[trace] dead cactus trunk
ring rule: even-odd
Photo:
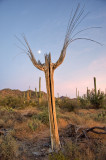
[[[60,144],[58,130],[56,115],[55,103],[54,90],[54,78],[53,80],[54,71],[53,66],[51,62],[51,54],[47,55],[45,57],[45,63],[46,67],[45,74],[46,84],[47,92],[48,104],[49,118],[50,128],[51,140],[51,144],[52,150],[59,150],[60,148]]]

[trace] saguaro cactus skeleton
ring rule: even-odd
[[[60,56],[56,63],[52,63],[51,59],[51,55],[50,52],[48,56],[46,53],[45,58],[45,63],[43,64],[42,65],[40,61],[37,62],[28,43],[24,35],[23,37],[25,41],[26,45],[18,38],[17,38],[23,45],[27,50],[27,51],[24,50],[27,54],[35,67],[42,71],[44,71],[45,75],[46,82],[47,94],[48,102],[49,118],[50,126],[51,140],[51,144],[52,150],[59,150],[60,148],[60,144],[58,130],[57,122],[56,117],[55,101],[54,92],[54,80],[53,78],[54,74],[54,70],[62,63],[64,59],[66,54],[66,50],[69,44],[74,41],[79,39],[83,39],[92,41],[97,43],[100,44],[100,43],[91,39],[85,38],[76,38],[76,34],[77,36],[79,33],[92,28],[100,28],[98,27],[92,27],[84,29],[79,31],[75,34],[73,34],[76,28],[86,16],[87,14],[83,16],[82,16],[84,12],[84,6],[81,10],[80,8],[80,4],[79,3],[75,11],[76,12],[72,12],[67,29],[65,38],[63,48],[61,52]]]

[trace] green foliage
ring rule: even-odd
[[[60,151],[57,153],[55,152],[49,155],[49,160],[67,160],[61,151]]]
[[[13,108],[20,108],[24,107],[24,103],[23,99],[19,98],[17,98],[9,96],[10,97],[5,97],[4,99],[0,100],[0,105],[5,106],[7,106]]]
[[[97,93],[96,95],[94,90],[91,90],[89,93],[89,95],[87,97],[83,98],[80,97],[79,99],[81,104],[81,108],[96,108],[94,109],[105,108],[106,107],[105,100],[106,102],[104,94],[102,92],[98,94]]]
[[[78,109],[79,103],[77,100],[73,101],[72,101],[69,99],[64,99],[60,101],[59,100],[58,106],[59,104],[60,109],[65,110],[63,111],[71,112],[75,110],[77,107]]]
[[[34,131],[38,128],[40,128],[38,127],[42,124],[41,123],[38,119],[31,119],[33,120],[28,123],[28,127],[33,131]]]
[[[44,112],[34,115],[33,115],[31,119],[28,123],[29,128],[33,131],[34,131],[41,126],[42,123],[46,125],[50,124],[49,123],[49,116],[47,111],[44,111]]]
[[[42,110],[40,111],[45,111],[46,110],[47,112],[48,108],[48,101],[42,98],[40,103],[38,103],[38,109]]]
[[[80,97],[79,99],[80,101],[80,106],[82,109],[87,108],[89,108],[90,103],[88,99],[84,99]]]
[[[29,105],[33,107],[37,107],[38,103],[39,102],[35,101],[30,100],[29,103],[27,100],[25,103],[28,107]]]
[[[92,118],[96,121],[100,121],[106,123],[106,111],[104,111],[106,110],[102,111],[97,114],[91,116],[91,118]]]
[[[97,109],[102,107],[103,105],[104,98],[104,94],[103,93],[97,94],[95,96],[95,92],[92,90],[89,95],[88,101],[89,100],[91,104],[92,105]]]
[[[39,77],[39,98],[41,98],[41,77]]]
[[[42,123],[46,125],[50,124],[49,123],[49,118],[48,111],[45,111],[41,113],[33,116],[32,118],[36,120],[38,120]]]

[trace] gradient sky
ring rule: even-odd
[[[97,88],[104,91],[106,87],[106,0],[54,0],[0,0],[0,89],[9,88],[14,89],[27,90],[29,87],[33,90],[39,86],[39,77],[43,78],[42,79],[42,90],[46,92],[45,76],[43,72],[34,67],[26,54],[21,51],[17,46],[26,49],[18,41],[15,36],[16,35],[18,37],[24,42],[22,35],[24,33],[37,60],[39,59],[44,63],[44,54],[51,52],[52,58],[52,62],[56,62],[61,52],[63,45],[68,22],[72,8],[76,9],[75,7],[79,1],[82,7],[85,3],[85,14],[89,12],[88,16],[81,23],[76,30],[75,33],[80,30],[85,28],[92,27],[103,27],[98,29],[87,30],[79,35],[79,37],[85,37],[93,39],[100,42],[105,45],[101,46],[92,42],[83,40],[79,40],[71,43],[67,50],[66,56],[64,61],[61,66],[56,69],[54,75],[55,95],[56,97],[59,92],[59,96],[66,95],[71,98],[76,96],[76,88],[78,88],[80,95],[84,94],[86,92],[86,88],[93,89],[93,77],[95,76],[97,80]]]

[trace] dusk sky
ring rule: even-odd
[[[77,37],[84,37],[92,39],[97,41],[103,44],[103,46],[93,42],[84,40],[78,40],[71,43],[67,49],[66,56],[64,62],[55,70],[54,75],[54,81],[55,97],[59,92],[59,96],[68,96],[72,98],[76,96],[76,88],[78,89],[81,97],[86,92],[86,88],[92,89],[94,86],[93,77],[96,77],[97,83],[97,89],[101,88],[101,91],[105,91],[106,85],[106,0],[0,0],[0,90],[5,88],[18,89],[23,91],[29,89],[29,85],[31,90],[39,89],[39,77],[41,77],[42,86],[41,87],[42,91],[46,91],[45,76],[43,72],[34,67],[28,56],[19,48],[26,48],[19,42],[15,36],[19,37],[24,44],[24,41],[22,35],[24,33],[29,43],[34,55],[37,60],[41,60],[42,63],[44,63],[44,54],[51,52],[52,62],[56,62],[61,52],[63,45],[66,31],[72,8],[75,10],[79,1],[81,5],[80,8],[82,8],[85,4],[84,11],[84,16],[88,11],[89,13],[87,16],[79,25],[74,32],[74,34],[83,29],[91,27],[102,27],[95,29],[87,30],[81,33]]]

